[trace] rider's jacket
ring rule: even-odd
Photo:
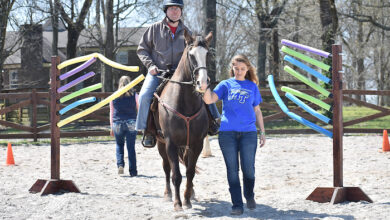
[[[137,50],[137,54],[141,61],[147,68],[149,72],[152,68],[156,67],[161,70],[176,69],[185,48],[184,29],[185,29],[191,34],[188,28],[187,28],[180,19],[175,35],[173,35],[166,21],[166,17],[162,21],[155,23],[148,28],[144,34],[141,39]]]

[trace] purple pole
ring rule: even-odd
[[[59,76],[60,80],[63,80],[81,71],[86,68],[92,64],[96,61],[96,57],[94,57],[92,58],[81,65],[73,69],[68,72],[65,73]]]
[[[332,55],[329,53],[312,47],[300,44],[292,41],[282,39],[281,43],[287,46],[290,46],[296,48],[300,50],[302,50],[316,54],[326,58],[330,57]]]
[[[70,88],[87,79],[95,75],[95,73],[94,72],[90,72],[76,79],[61,87],[57,89],[57,92],[60,93],[65,91]]]

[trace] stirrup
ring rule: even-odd
[[[143,138],[141,144],[146,148],[153,148],[156,144],[156,140],[154,136],[147,134],[149,135],[145,135],[144,133]],[[150,137],[152,139],[146,139],[146,136]]]

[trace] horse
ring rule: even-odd
[[[155,93],[158,103],[157,109],[153,113],[154,122],[156,127],[160,132],[156,136],[158,149],[159,153],[163,160],[163,168],[165,173],[166,181],[164,196],[166,201],[172,201],[172,193],[170,183],[170,173],[172,170],[172,180],[175,194],[174,207],[175,211],[182,210],[182,202],[180,196],[180,188],[182,177],[179,167],[179,162],[183,163],[186,168],[186,174],[187,180],[184,195],[184,205],[187,209],[192,207],[190,199],[194,196],[193,183],[192,183],[196,170],[196,164],[199,156],[203,148],[203,139],[206,137],[209,126],[210,119],[202,95],[209,86],[209,79],[207,73],[207,68],[208,46],[212,38],[211,31],[206,37],[200,36],[191,36],[185,31],[184,35],[186,44],[183,54],[177,68],[163,89],[160,96]]]

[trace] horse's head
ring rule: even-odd
[[[209,51],[208,48],[210,42],[212,38],[212,31],[205,37],[201,36],[197,36],[193,37],[185,31],[184,35],[187,46],[187,53],[189,65],[190,71],[191,69],[192,78],[195,88],[196,92],[204,93],[208,87],[210,82],[209,78],[207,74],[207,56]]]

